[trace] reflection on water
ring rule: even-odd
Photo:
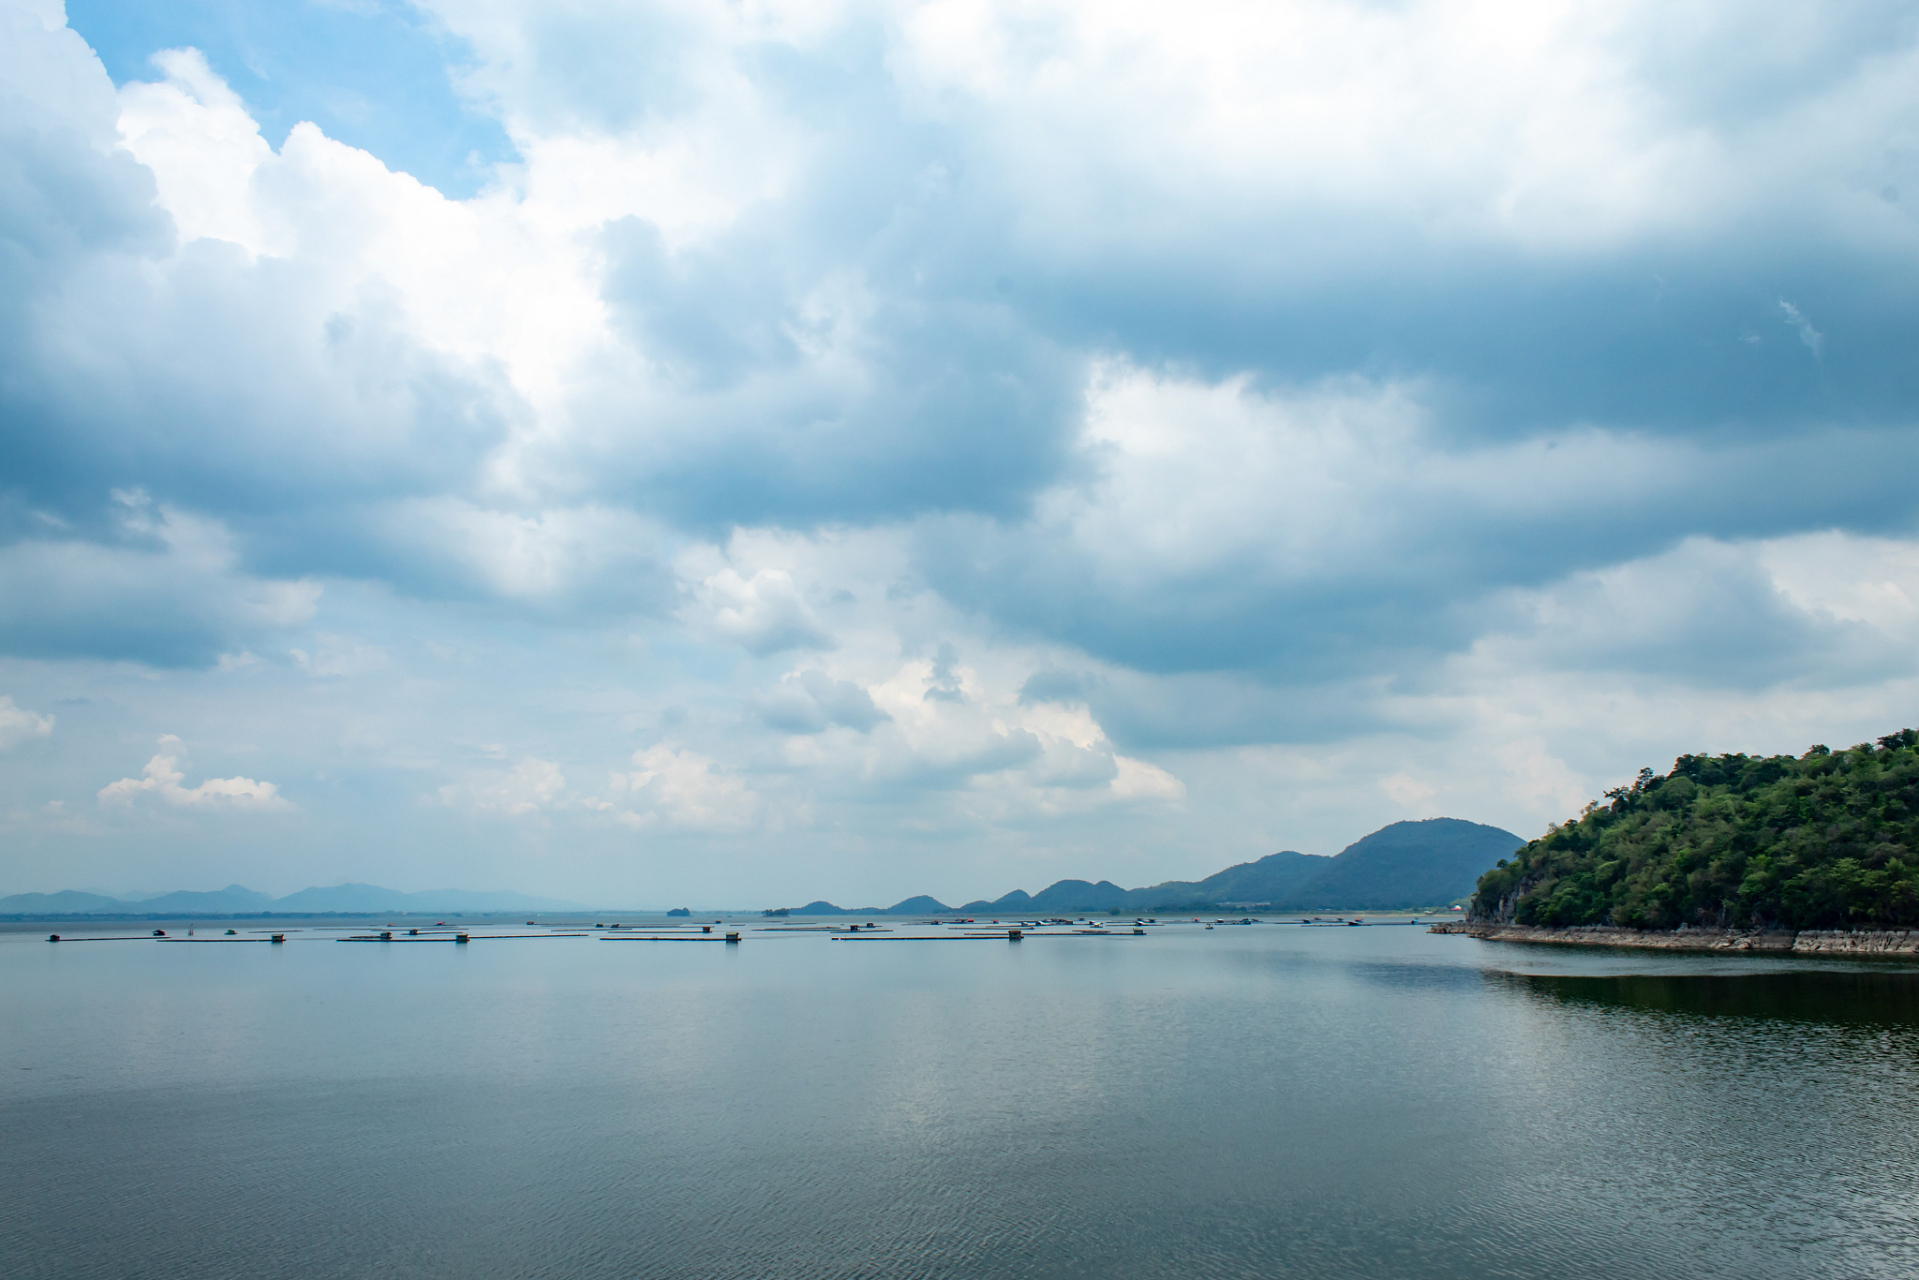
[[[752,935],[739,947],[639,947],[566,939],[465,947],[52,945],[0,938],[0,1266],[9,1280],[335,1275],[460,1280],[719,1280],[990,1277],[1664,1280],[1679,1275],[1791,1280],[1919,1275],[1919,1033],[1911,974],[1882,969],[1520,949],[1410,930],[1273,928],[950,945],[843,945],[813,934]]]
[[[1903,971],[1874,972],[1822,970],[1735,974],[1637,974],[1604,976],[1515,974],[1489,970],[1485,978],[1550,1000],[1675,1014],[1828,1023],[1896,1024],[1919,1027],[1919,972]]]

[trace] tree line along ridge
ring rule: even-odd
[[[1801,756],[1681,755],[1663,777],[1646,767],[1631,784],[1609,790],[1576,818],[1554,826],[1480,877],[1470,908],[1474,920],[1544,926],[1607,925],[1641,930],[1684,926],[1794,930],[1919,925],[1919,731],[1905,729],[1839,752],[1817,744]]]

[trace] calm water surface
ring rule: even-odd
[[[1265,926],[1004,942],[849,944],[822,935],[750,933],[740,947],[540,939],[432,946],[343,945],[298,933],[285,945],[51,944],[27,934],[0,936],[0,1262],[7,1277],[1476,1277],[1919,1276],[1919,974],[1908,966],[1711,959],[1515,947],[1403,928],[1311,929]]]

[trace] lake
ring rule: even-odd
[[[1909,1277],[1919,1273],[1919,977],[1913,965],[1529,948],[1402,928],[1258,926],[962,942],[842,941],[826,934],[747,931],[740,946],[499,937],[461,945],[344,944],[298,931],[284,945],[46,944],[43,932],[0,934],[0,1253],[8,1277],[1397,1277]]]

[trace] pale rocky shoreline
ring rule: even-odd
[[[1486,940],[1546,944],[1710,952],[1747,952],[1865,956],[1919,955],[1919,930],[1866,930],[1743,931],[1683,927],[1673,931],[1637,930],[1603,926],[1547,927],[1449,920],[1432,926],[1429,933],[1462,934]]]

